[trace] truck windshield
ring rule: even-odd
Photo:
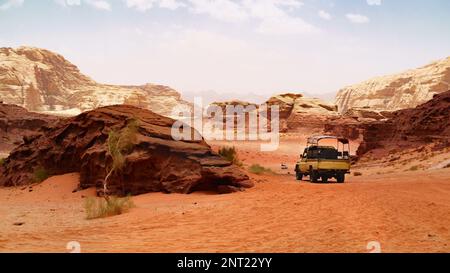
[[[337,150],[332,148],[316,147],[311,147],[308,152],[308,158],[313,159],[338,159],[338,152]]]
[[[334,149],[325,148],[327,149],[325,149],[322,148],[318,150],[319,154],[318,153],[318,158],[323,159],[338,159],[338,151]]]

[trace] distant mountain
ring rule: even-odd
[[[344,88],[338,92],[335,102],[338,106],[338,108],[341,113],[345,112],[351,108],[367,108],[373,110],[385,110],[392,111],[415,107],[432,99],[434,95],[450,90],[450,56],[449,58],[434,62],[426,66],[416,69],[411,70],[398,74],[374,78],[365,82]]]
[[[120,86],[101,84],[82,74],[77,67],[60,55],[44,49],[28,47],[21,47],[16,49],[10,48],[0,48],[0,99],[5,103],[19,105],[31,111],[75,114],[102,106],[117,104],[128,104],[145,108],[166,116],[170,114],[173,107],[180,104],[189,104],[181,99],[181,94],[167,86],[148,84],[141,86]]]

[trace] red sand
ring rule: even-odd
[[[83,252],[248,252],[365,252],[368,241],[379,241],[384,252],[448,252],[450,248],[450,217],[450,170],[435,171],[397,174],[395,179],[390,176],[364,177],[353,177],[349,183],[341,185],[333,184],[324,185],[295,182],[292,176],[268,176],[257,178],[261,181],[255,188],[242,193],[226,195],[213,195],[205,193],[197,193],[189,195],[169,195],[158,193],[139,196],[134,198],[137,208],[124,215],[96,220],[84,220],[82,195],[93,195],[92,191],[71,193],[77,182],[77,176],[73,174],[53,178],[39,186],[35,186],[33,192],[17,189],[0,189],[0,197],[3,201],[0,210],[0,252],[65,252],[67,241],[80,241]],[[23,222],[23,226],[15,226],[16,222]]]
[[[77,186],[78,174],[70,174],[51,178],[39,185],[34,185],[31,193],[28,188],[0,188],[0,252],[68,252],[65,245],[71,241],[79,241],[82,252],[315,252],[367,252],[367,244],[371,241],[379,241],[383,252],[450,252],[450,168],[434,170],[404,171],[409,165],[387,170],[382,164],[357,168],[364,176],[350,176],[347,184],[311,184],[305,181],[300,183],[295,180],[293,175],[252,175],[257,187],[244,192],[226,195],[217,195],[206,193],[197,193],[186,195],[154,193],[133,197],[136,207],[126,214],[97,220],[86,220],[83,205],[83,196],[94,196],[93,190],[71,193]],[[299,149],[295,144],[282,144],[281,152],[291,145],[290,153],[265,153],[259,154],[248,145],[237,147],[246,165],[255,162],[276,168],[283,159],[292,169]],[[439,160],[448,159],[449,153],[436,156]]]

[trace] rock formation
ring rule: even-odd
[[[334,116],[338,116],[337,108],[335,105],[327,103],[317,98],[307,98],[300,94],[287,93],[271,97],[266,103],[270,106],[275,105],[279,105],[280,127],[281,131],[283,132],[303,130],[314,131],[321,131],[327,118]]]
[[[239,106],[245,107],[244,108],[244,109],[250,106],[251,107],[259,108],[258,107],[260,106],[256,104],[244,101],[234,100],[230,101],[218,102],[214,102],[209,105],[211,106],[216,106],[221,108],[223,112],[224,116],[226,114],[226,110],[228,106],[234,107]]]
[[[165,86],[149,84],[142,86],[120,86],[100,84],[80,73],[77,67],[69,62],[63,57],[48,50],[26,47],[21,47],[16,49],[8,48],[0,48],[0,99],[6,103],[19,105],[31,111],[41,111],[59,114],[76,114],[102,106],[118,104],[129,104],[151,110],[162,115],[169,116],[173,107],[180,105],[190,105],[182,100],[180,94],[174,90]]]
[[[339,112],[344,113],[350,109],[356,107],[384,111],[393,111],[415,107],[432,99],[434,95],[448,90],[450,86],[450,56],[448,58],[435,62],[421,68],[410,70],[399,74],[375,78],[362,83],[347,87],[339,91],[336,98],[336,103],[338,106]]]
[[[393,117],[385,121],[379,121],[367,124],[364,132],[363,141],[358,150],[358,155],[361,156],[370,151],[376,149],[383,149],[387,151],[391,149],[397,149],[415,147],[419,147],[426,144],[433,143],[446,147],[450,146],[450,91],[435,95],[432,100],[415,108],[402,110],[393,113]]]
[[[49,125],[44,131],[29,138],[21,145],[14,149],[10,155],[5,161],[0,179],[0,185],[6,186],[25,185],[33,182],[35,172],[41,168],[50,174],[55,175],[74,172],[80,172],[80,189],[94,186],[100,189],[112,160],[107,151],[106,142],[110,131],[123,129],[130,120],[138,120],[138,130],[135,142],[125,156],[125,168],[119,173],[110,177],[108,189],[110,193],[119,195],[130,194],[139,194],[159,191],[173,193],[187,193],[198,190],[213,190],[224,193],[236,191],[254,185],[249,180],[248,176],[238,168],[214,153],[204,140],[196,141],[176,141],[172,139],[171,130],[174,120],[161,116],[150,111],[127,105],[119,105],[106,107],[83,113],[75,117],[62,120],[55,124]]]
[[[288,93],[272,96],[266,103],[269,107],[275,105],[279,107],[280,129],[281,133],[303,133],[311,135],[323,133],[336,134],[354,139],[358,138],[361,132],[359,125],[363,119],[360,113],[349,113],[346,115],[342,115],[337,112],[337,106],[323,101],[316,98],[306,98],[302,94]],[[259,107],[261,106],[253,103],[237,101],[229,101],[225,102],[215,102],[212,105],[221,107],[224,112],[227,106],[233,106],[240,105],[244,107],[251,106]],[[230,119],[230,117],[225,117],[224,121]],[[246,123],[249,121],[247,116]]]
[[[373,110],[366,108],[351,108],[342,114],[343,117],[347,117],[355,119],[362,122],[367,121],[375,121],[387,119],[393,117],[393,112],[389,111],[381,111]]]
[[[26,138],[38,132],[43,126],[47,126],[52,123],[56,122],[58,119],[57,117],[30,112],[23,108],[15,105],[0,103],[0,151],[9,151],[16,145],[22,143],[24,137]]]

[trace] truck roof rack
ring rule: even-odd
[[[308,138],[307,140],[307,144],[310,145],[318,145],[319,141],[326,139],[334,139],[343,144],[348,144],[349,142],[349,140],[348,139],[335,136],[332,136],[322,135],[320,136],[313,136]]]

